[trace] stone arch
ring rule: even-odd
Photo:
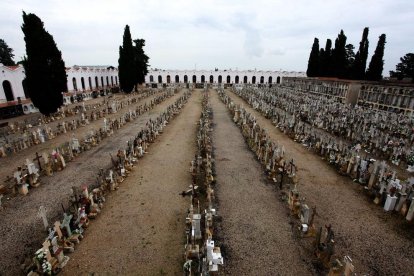
[[[188,81],[188,76],[186,75],[184,75],[184,83],[187,83]]]
[[[268,81],[269,84],[273,83],[272,82],[272,76],[269,76]]]
[[[113,87],[114,83],[113,76],[111,76],[111,84]]]
[[[101,78],[101,86],[104,87],[104,79],[102,75]]]
[[[261,76],[260,79],[260,84],[263,84],[264,82],[264,76]]]
[[[118,77],[116,75],[115,78],[116,85],[118,85]]]
[[[179,83],[179,75],[176,75],[175,78],[175,83]]]
[[[196,75],[193,75],[192,78],[192,82],[195,83],[197,82],[197,78]]]
[[[149,80],[150,78],[150,83],[153,83],[154,82],[154,78],[153,75],[150,75]]]
[[[256,82],[256,76],[253,76],[252,79],[252,84],[255,84]]]
[[[222,83],[222,77],[220,74],[218,77],[218,83]]]
[[[73,77],[72,80],[73,85],[73,89],[76,91],[78,91],[77,85],[77,81],[75,77]]]
[[[91,77],[88,77],[89,89],[92,90],[92,81]]]
[[[209,79],[211,84],[212,83],[214,82],[214,76],[212,75],[210,75]]]
[[[237,74],[235,77],[235,83],[238,84],[239,82],[239,77]]]
[[[3,85],[3,89],[5,93],[6,99],[8,101],[13,101],[15,100],[12,88],[10,81],[6,80],[4,80],[2,84]]]
[[[99,77],[95,76],[95,88],[98,88],[99,87],[99,83],[98,78]]]
[[[30,98],[29,92],[27,86],[27,79],[25,78],[24,80],[23,78],[22,85],[25,97],[26,98]]]
[[[205,76],[203,75],[201,75],[201,83],[205,83]]]
[[[162,83],[162,77],[160,74],[158,77],[158,83]]]
[[[281,78],[279,75],[276,80],[276,83],[279,84],[280,84]]]
[[[108,87],[109,85],[109,76],[106,76],[106,81]]]
[[[243,80],[243,84],[244,82],[246,84],[248,81],[248,77],[246,76],[244,76]]]
[[[228,75],[226,81],[227,84],[230,84],[231,82],[231,77],[232,76]]]
[[[82,90],[84,91],[86,89],[85,84],[84,77],[81,77],[81,82]]]
[[[170,75],[167,75],[167,83],[170,83],[171,81],[171,79]]]

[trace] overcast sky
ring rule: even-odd
[[[25,54],[25,45],[21,29],[22,21],[22,11],[36,14],[44,22],[46,30],[53,35],[67,66],[78,65],[117,65],[119,46],[122,42],[123,31],[126,24],[130,26],[133,39],[142,38],[146,40],[145,50],[150,59],[150,68],[173,69],[242,69],[306,71],[310,50],[315,36],[320,39],[320,46],[324,47],[327,38],[334,40],[342,28],[348,38],[347,43],[352,43],[357,51],[364,27],[369,27],[369,63],[379,37],[383,32],[387,35],[384,60],[385,62],[384,75],[388,75],[388,70],[394,70],[399,58],[409,52],[414,52],[414,0],[271,0],[267,1],[221,0],[174,0],[166,1],[144,0],[73,0],[69,1],[31,0],[1,0],[0,17],[0,36],[14,51],[16,62]]]

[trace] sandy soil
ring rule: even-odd
[[[34,252],[38,249],[46,236],[41,219],[37,217],[38,208],[42,205],[46,207],[47,211],[47,216],[50,223],[61,218],[62,210],[61,206],[62,202],[66,207],[70,193],[71,186],[80,186],[85,183],[95,181],[98,169],[108,166],[110,162],[109,154],[114,155],[119,148],[124,148],[127,140],[135,135],[145,124],[150,118],[154,119],[178,98],[182,95],[183,91],[166,100],[147,113],[142,114],[135,120],[129,123],[108,138],[103,140],[100,144],[79,156],[72,162],[67,163],[66,169],[51,176],[42,178],[42,185],[35,189],[32,189],[26,197],[18,196],[9,201],[4,203],[4,208],[0,213],[1,217],[0,222],[1,249],[0,252],[0,275],[15,275],[19,273],[19,266],[26,256],[32,257]],[[57,138],[50,141],[51,142],[50,148]],[[33,151],[34,154],[35,149],[30,149],[26,152]],[[81,129],[86,132],[86,127]],[[42,146],[47,147],[46,142]],[[148,97],[147,101],[151,101]]]
[[[414,254],[412,226],[407,229],[407,224],[394,214],[385,213],[380,207],[367,200],[361,191],[361,187],[348,178],[341,176],[323,160],[286,136],[271,124],[271,121],[265,118],[258,112],[254,110],[244,101],[232,92],[226,91],[235,103],[241,104],[256,117],[259,124],[266,129],[271,139],[276,141],[285,146],[288,155],[294,159],[299,169],[298,176],[299,182],[298,189],[307,202],[309,206],[316,206],[318,215],[315,219],[317,225],[332,224],[335,235],[336,245],[335,249],[337,256],[342,257],[348,254],[353,260],[358,274],[365,273],[372,275],[414,275],[414,269],[412,262]]]
[[[71,260],[64,270],[64,275],[83,274],[100,274],[123,275],[127,274],[140,275],[182,275],[185,229],[185,216],[188,199],[182,197],[179,193],[191,183],[191,176],[189,172],[189,164],[196,149],[195,138],[197,123],[201,109],[201,91],[195,91],[179,115],[165,128],[164,132],[149,149],[149,153],[141,159],[131,174],[121,185],[120,189],[110,196],[104,209],[100,216],[87,231],[87,235],[85,239],[71,256]]]
[[[261,166],[247,146],[239,129],[233,122],[227,109],[219,99],[216,92],[212,92],[211,103],[214,114],[214,134],[213,139],[215,147],[216,171],[217,176],[216,193],[220,203],[219,212],[222,218],[219,236],[222,237],[226,249],[224,273],[230,275],[312,275],[312,266],[304,261],[301,255],[301,251],[293,236],[286,207],[277,197],[273,186],[268,184],[263,174]]]

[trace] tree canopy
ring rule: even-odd
[[[127,93],[131,93],[136,83],[137,78],[136,75],[136,63],[133,44],[132,45],[132,40],[129,26],[127,24],[124,30],[123,41],[123,45],[119,47],[119,71],[118,71],[121,90]]]
[[[366,74],[366,78],[367,80],[376,81],[382,80],[382,74],[383,70],[384,62],[383,58],[384,54],[386,39],[386,35],[382,34],[379,38],[375,51],[372,57],[368,68]]]
[[[8,46],[6,42],[2,39],[0,39],[0,63],[4,64],[2,65],[10,66],[15,65],[15,63],[13,59],[14,58],[13,49]]]
[[[365,78],[366,62],[367,64],[368,53],[369,43],[368,38],[369,28],[365,26],[359,48],[356,54],[351,76],[354,80],[355,79],[361,80]]]
[[[134,48],[135,61],[136,65],[135,64],[136,74],[136,83],[141,84],[145,82],[145,77],[148,72],[148,64],[149,58],[145,53],[143,49],[145,45],[145,40],[143,39],[137,39],[132,41],[135,43]]]
[[[319,75],[319,42],[318,38],[315,38],[309,58],[308,64],[307,75],[309,77],[315,77]]]
[[[400,62],[396,66],[396,70],[394,71],[390,71],[390,76],[398,79],[401,80],[404,78],[410,78],[412,83],[413,81],[414,83],[414,53],[407,53],[405,56],[400,58]]]
[[[67,80],[65,66],[61,53],[58,49],[52,35],[47,32],[41,19],[34,14],[23,12],[23,21],[22,30],[24,34],[24,38],[26,45],[26,56],[23,61],[26,77],[25,81],[27,86],[28,93],[33,103],[39,110],[43,114],[48,115],[55,112],[63,103],[63,97],[62,92],[67,91]]]

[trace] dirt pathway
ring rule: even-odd
[[[340,176],[337,172],[328,166],[325,161],[289,138],[272,125],[270,120],[266,119],[258,112],[254,110],[243,100],[232,92],[227,91],[227,95],[237,104],[243,105],[247,111],[254,115],[261,126],[266,129],[271,139],[285,146],[287,155],[294,159],[299,168],[298,177],[299,182],[298,189],[303,197],[306,197],[306,201],[309,206],[316,206],[318,215],[315,219],[317,225],[332,224],[335,235],[336,246],[335,250],[338,256],[348,255],[353,259],[356,270],[359,274],[364,273],[371,275],[414,275],[414,268],[412,264],[412,258],[414,251],[412,240],[407,236],[407,232],[397,228],[401,220],[394,215],[385,213],[381,208],[366,200],[360,190],[360,186],[348,178]]]
[[[299,248],[293,238],[286,208],[283,203],[279,201],[273,187],[267,184],[260,165],[249,150],[238,127],[233,122],[224,104],[220,101],[216,92],[212,91],[211,101],[214,117],[214,138],[217,180],[217,196],[220,203],[219,211],[223,220],[220,234],[227,249],[227,254],[224,269],[225,273],[231,275],[313,275],[309,270],[309,265],[302,261]]]
[[[64,275],[94,273],[101,274],[165,275],[182,275],[182,270],[185,230],[185,215],[188,199],[183,198],[178,194],[191,183],[191,176],[189,172],[189,163],[192,159],[196,148],[195,139],[197,124],[201,110],[201,91],[195,91],[182,111],[165,129],[162,135],[149,149],[149,153],[140,161],[131,174],[121,185],[120,189],[111,195],[99,218],[87,229],[86,238],[72,255],[68,265],[64,270]]]
[[[43,226],[41,219],[37,217],[38,208],[42,205],[46,207],[49,223],[54,222],[56,218],[61,218],[62,209],[60,207],[62,203],[66,206],[70,193],[71,186],[80,186],[86,183],[90,183],[96,180],[96,176],[100,168],[105,167],[110,163],[110,152],[114,157],[118,148],[124,148],[128,139],[134,136],[145,124],[150,118],[154,119],[184,93],[181,92],[166,100],[147,113],[142,114],[135,120],[127,124],[116,132],[111,136],[105,139],[97,146],[75,158],[74,161],[67,163],[66,169],[49,177],[42,177],[42,185],[35,189],[32,189],[29,195],[25,197],[20,196],[13,199],[15,204],[6,204],[6,208],[1,211],[0,228],[1,243],[0,258],[0,275],[6,274],[7,275],[19,273],[19,264],[23,261],[25,256],[32,256],[42,243],[45,237]]]

